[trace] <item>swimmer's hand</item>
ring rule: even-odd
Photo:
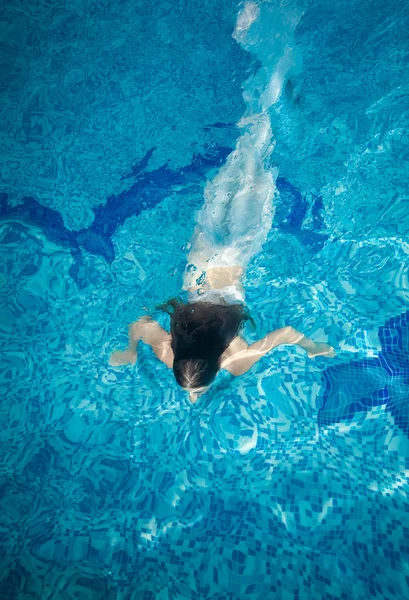
[[[110,358],[109,362],[111,366],[121,366],[129,364],[135,364],[137,360],[137,352],[130,350],[123,351],[118,351],[113,353]]]
[[[325,343],[313,342],[314,347],[307,352],[309,358],[313,358],[318,356],[322,356],[327,358],[331,358],[337,355],[333,347]]]

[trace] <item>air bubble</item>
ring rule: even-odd
[[[189,273],[194,272],[198,269],[197,268],[195,265],[191,264],[190,263],[187,267],[187,272]]]
[[[204,281],[206,276],[206,274],[204,270],[199,277],[200,278],[196,279],[196,283],[197,285],[201,285]]]

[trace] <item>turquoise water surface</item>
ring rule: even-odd
[[[63,0],[10,0],[0,12],[0,304],[1,360],[0,597],[9,600],[257,600],[261,599],[328,600],[407,599],[409,595],[409,287],[408,283],[409,221],[409,3],[392,0],[229,2],[222,0],[164,2]],[[137,367],[111,368],[109,354],[127,344],[127,324],[148,312],[168,328],[168,318],[154,308],[180,292],[197,221],[213,230],[221,244],[243,244],[253,208],[261,226],[240,250],[247,266],[244,282],[247,305],[257,325],[243,332],[249,342],[287,324],[336,348],[337,357],[309,359],[299,347],[279,347],[239,379],[221,371],[211,389],[194,406],[147,346],[140,345]],[[221,210],[223,218],[214,220],[208,206]]]

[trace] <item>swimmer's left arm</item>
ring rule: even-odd
[[[312,340],[292,327],[288,326],[269,333],[265,337],[249,346],[242,338],[236,337],[222,356],[221,363],[221,367],[227,370],[233,375],[238,376],[245,373],[263,356],[276,347],[283,344],[298,345],[305,350],[310,358],[317,356],[322,356],[331,357],[335,355],[334,349],[330,346],[324,343],[317,343]]]

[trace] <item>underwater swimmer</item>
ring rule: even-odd
[[[176,298],[159,307],[170,315],[170,333],[165,330],[156,322],[148,317],[143,317],[129,326],[129,346],[124,352],[114,352],[110,360],[111,365],[118,366],[136,362],[138,341],[142,341],[151,346],[157,358],[167,366],[172,369],[178,384],[189,393],[192,404],[210,387],[220,369],[225,369],[235,376],[243,375],[262,357],[276,347],[283,344],[298,345],[305,350],[310,358],[317,356],[333,357],[335,353],[332,347],[324,343],[316,343],[290,326],[275,330],[249,346],[239,334],[245,322],[251,319],[244,305],[244,295],[239,281],[243,270],[240,266],[216,267],[208,269],[202,283],[189,292],[199,292],[195,299],[184,303]]]

